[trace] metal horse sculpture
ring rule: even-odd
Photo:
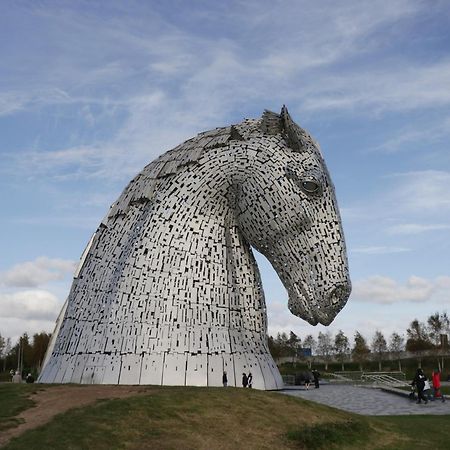
[[[329,324],[345,304],[351,291],[343,233],[333,186],[318,146],[308,133],[293,122],[284,106],[280,114],[266,111],[259,120],[245,120],[240,124],[205,132],[167,152],[144,168],[128,185],[100,225],[83,254],[68,299],[60,315],[39,381],[61,383],[145,384],[219,386],[226,371],[229,385],[238,386],[243,373],[252,372],[254,388],[279,389],[284,384],[268,350],[266,306],[259,272],[251,247],[266,255],[288,291],[290,312],[313,324]]]

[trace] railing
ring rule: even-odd
[[[282,375],[282,378],[284,385],[291,386],[295,385],[295,376],[293,375]]]
[[[338,372],[334,372],[332,375],[335,379],[337,381],[346,382],[350,382],[361,381],[361,376],[362,376],[364,372],[360,371],[342,371]]]
[[[361,375],[361,381],[371,382],[376,385],[392,386],[393,387],[398,386],[402,386],[407,385],[406,380],[406,375],[402,372],[366,372]]]
[[[403,386],[407,384],[405,374],[399,371],[393,372],[373,372],[351,371],[333,372],[334,381],[340,383],[360,383],[376,385],[391,386]]]
[[[340,372],[334,372],[332,375],[335,382],[340,383],[365,384],[369,384],[377,386],[389,386],[393,387],[400,386],[404,386],[408,385],[406,382],[406,375],[402,372],[373,372],[351,371],[344,371]],[[295,375],[283,375],[282,377],[284,384],[288,386],[295,385],[296,378]]]

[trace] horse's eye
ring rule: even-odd
[[[319,193],[320,189],[320,187],[318,183],[314,181],[310,180],[308,180],[302,182],[302,187],[305,192],[309,194],[315,194]]]
[[[322,195],[323,187],[320,181],[319,181],[322,177],[320,173],[316,174],[310,174],[306,173],[298,174],[295,169],[294,169],[288,165],[285,168],[285,173],[288,179],[290,179],[295,184],[299,187],[304,194],[316,197]]]

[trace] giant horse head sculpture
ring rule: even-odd
[[[227,372],[228,385],[238,385],[242,373],[253,372],[253,387],[264,389],[282,388],[282,380],[267,347],[267,318],[261,280],[251,246],[264,254],[276,270],[288,292],[290,311],[312,324],[329,324],[345,304],[351,290],[343,234],[333,186],[318,146],[308,133],[293,122],[285,106],[279,114],[266,111],[259,120],[246,120],[239,124],[202,133],[169,151],[147,166],[128,185],[100,225],[83,254],[68,299],[59,317],[39,381],[45,382],[184,385],[221,385],[223,372]]]
[[[237,220],[240,229],[248,242],[268,258],[289,293],[289,307],[292,313],[314,325],[318,323],[329,325],[346,303],[351,290],[345,244],[334,188],[319,147],[310,135],[292,121],[287,109],[283,107],[280,116],[266,110],[260,124],[263,133],[260,139],[255,138],[251,145],[257,153],[246,175],[237,186],[238,191],[237,200]],[[261,149],[266,146],[271,147],[270,158]],[[269,179],[267,172],[272,174]]]

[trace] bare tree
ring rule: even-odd
[[[430,340],[427,332],[426,325],[416,319],[414,319],[407,330],[407,336],[406,349],[409,351],[415,352],[423,350],[428,350],[434,347]]]
[[[308,367],[311,369],[312,362],[314,353],[315,353],[317,346],[315,338],[311,334],[306,336],[303,342],[303,347],[311,349],[311,356],[306,356]]]
[[[350,351],[349,340],[341,329],[335,336],[334,344],[334,348],[338,359],[341,363],[341,368],[343,372],[345,369],[344,362]]]
[[[439,346],[440,344],[440,338],[441,334],[447,334],[449,330],[450,326],[450,321],[448,317],[446,312],[442,313],[436,312],[436,313],[428,317],[427,322],[429,331],[429,335],[434,345]]]
[[[301,346],[301,338],[297,336],[294,332],[290,331],[290,333],[288,341],[288,345],[292,354],[292,356],[296,356],[298,355],[298,351]]]
[[[3,371],[5,371],[6,357],[5,350],[4,352],[6,345],[6,340],[0,335],[0,361],[2,358],[3,362],[3,367],[4,365]]]
[[[430,339],[436,347],[436,353],[439,370],[442,371],[444,367],[444,360],[443,356],[445,349],[441,347],[441,335],[448,335],[449,330],[450,326],[450,321],[448,317],[446,312],[442,313],[436,312],[436,313],[428,317],[427,322]]]
[[[6,367],[7,361],[8,356],[9,356],[12,349],[11,338],[7,337],[5,342],[5,346],[3,350],[3,371],[6,371]]]
[[[325,364],[325,369],[327,372],[328,368],[329,361],[333,352],[333,342],[331,332],[327,331],[326,333],[319,332],[318,336],[317,345],[317,350],[319,355],[321,355],[324,360]]]
[[[399,371],[402,371],[401,361],[400,356],[402,351],[403,353],[405,346],[405,341],[404,337],[395,332],[393,332],[390,338],[389,347],[389,349],[396,358],[398,362]]]
[[[358,330],[356,332],[354,338],[354,346],[352,350],[352,354],[354,361],[358,362],[361,372],[363,369],[363,364],[367,359],[368,355],[370,351],[369,347],[368,347],[365,339]]]
[[[377,330],[376,331],[372,340],[372,344],[371,345],[373,353],[376,355],[378,362],[378,369],[381,373],[382,367],[382,362],[384,354],[387,352],[387,344],[385,339],[381,331]]]

